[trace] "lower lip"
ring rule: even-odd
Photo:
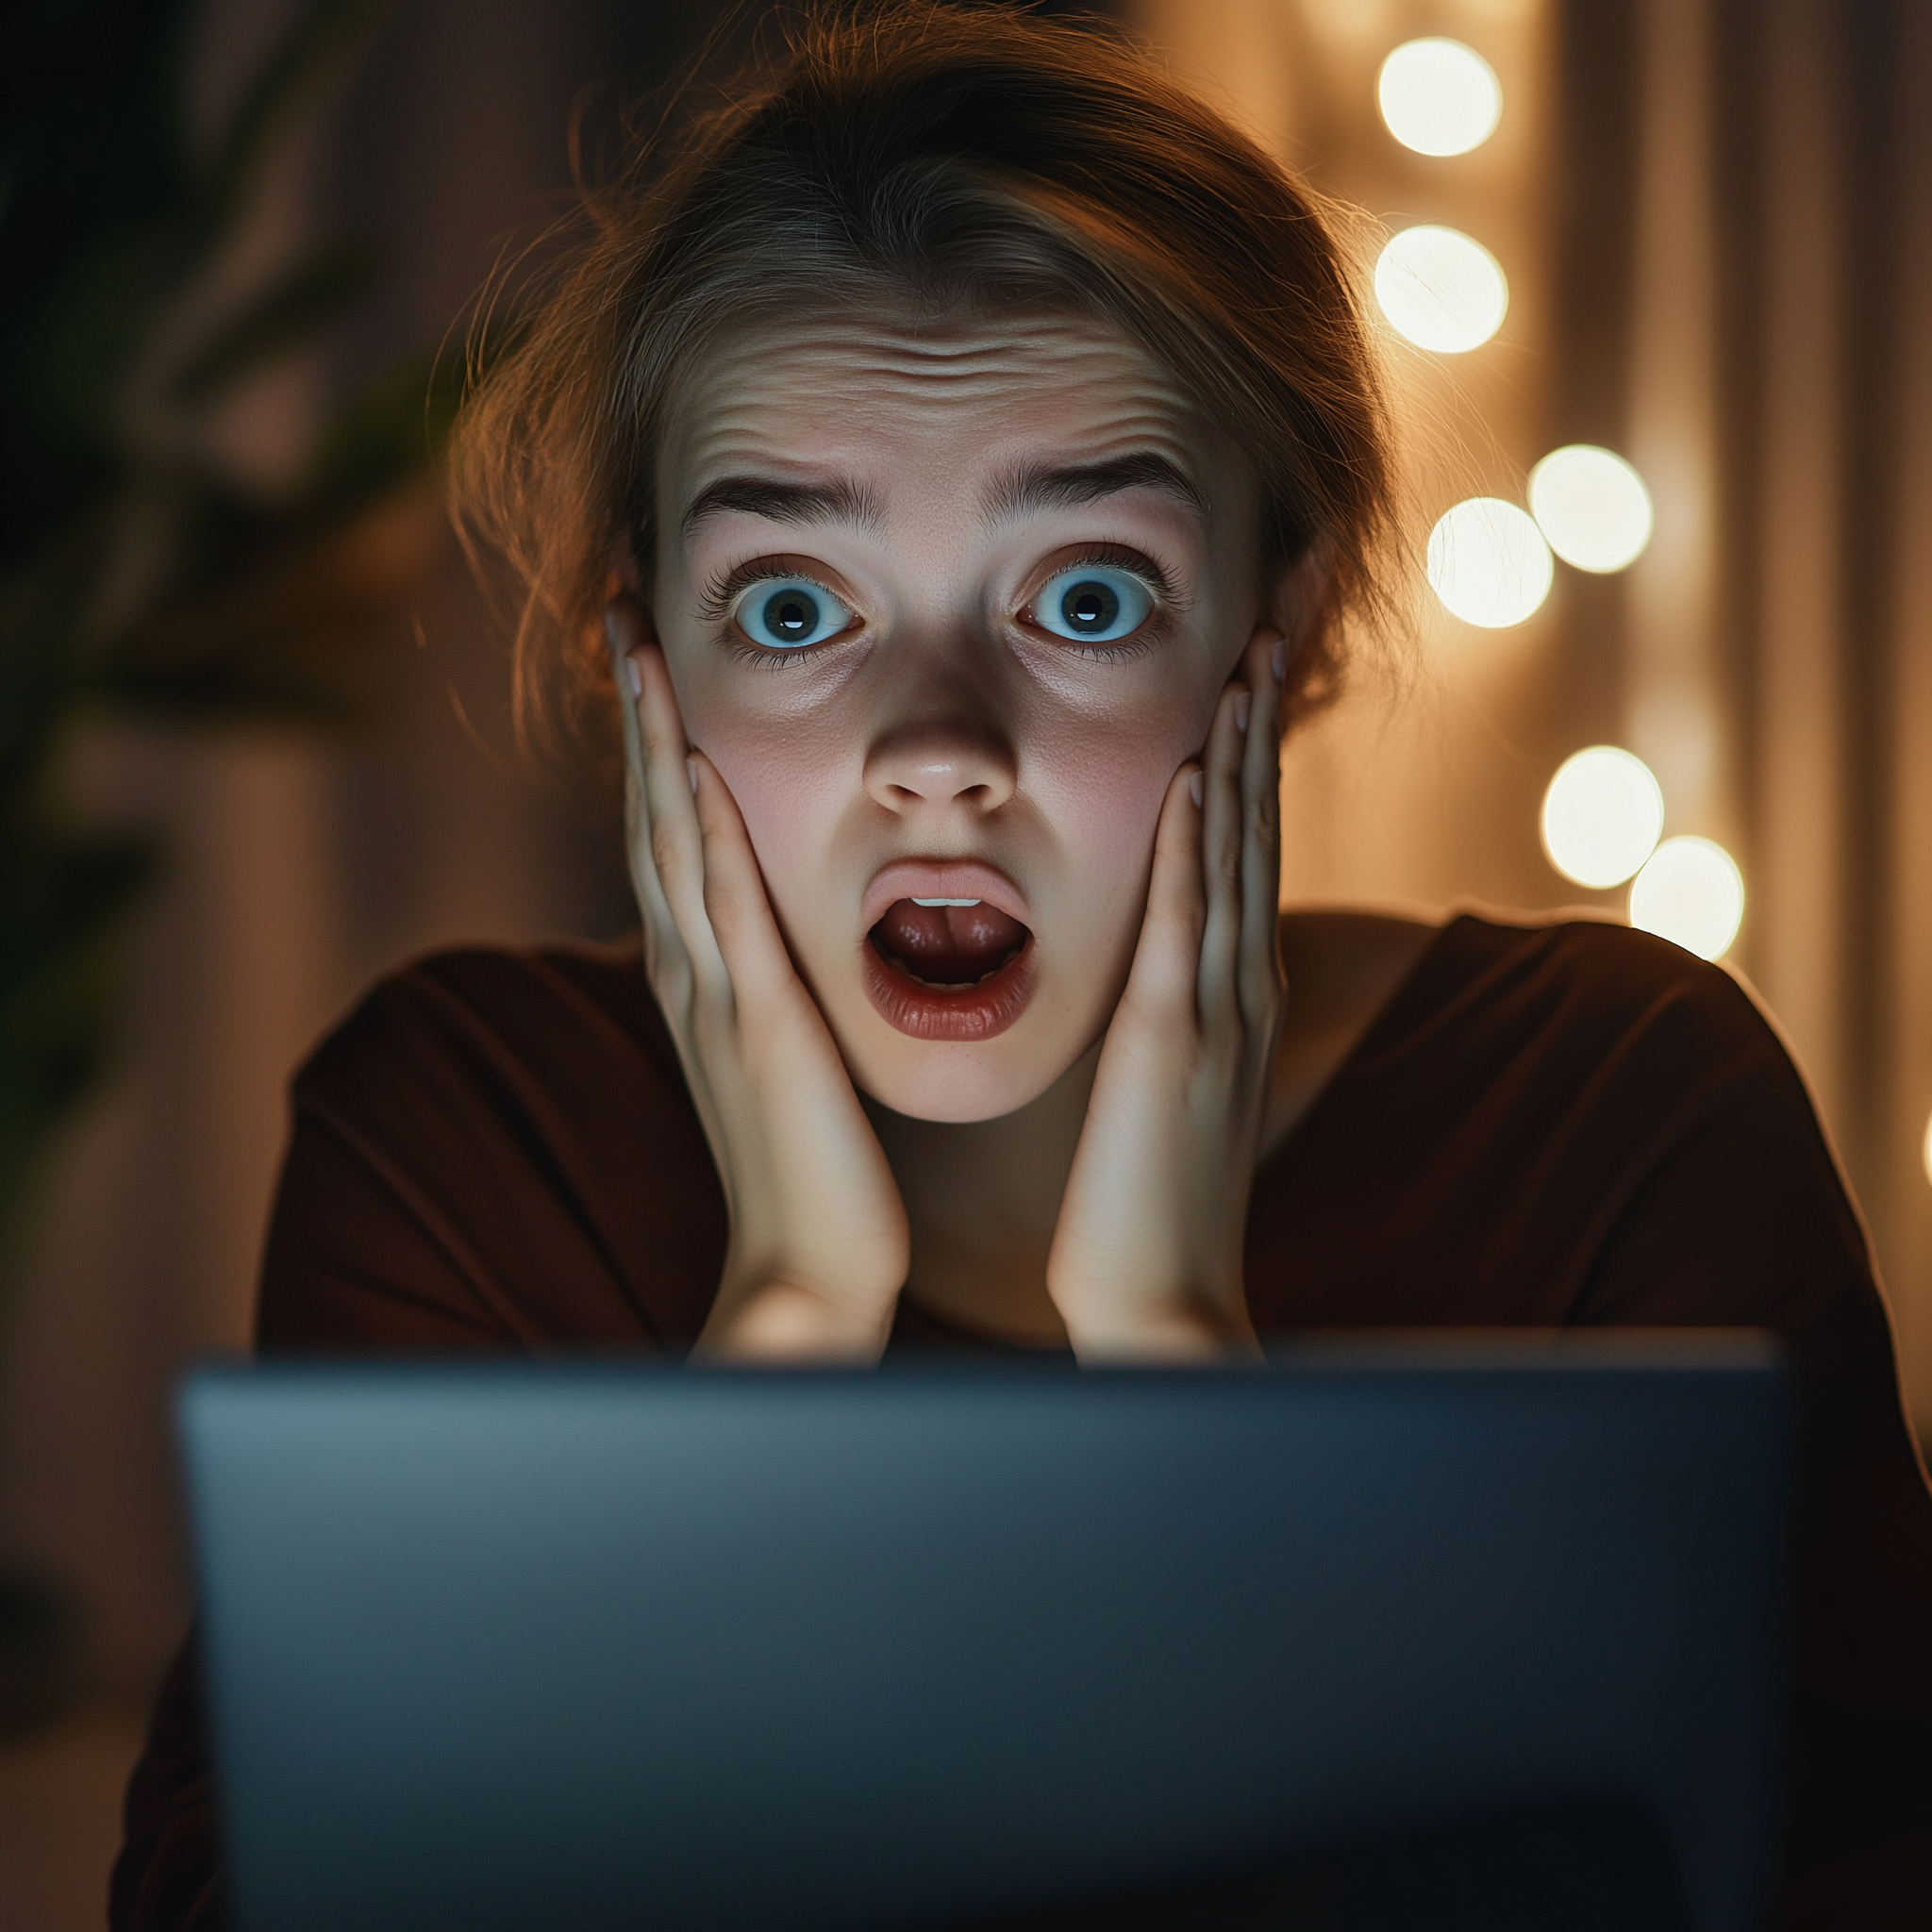
[[[868,940],[861,944],[867,991],[874,1007],[891,1026],[910,1037],[937,1041],[975,1041],[994,1038],[1015,1024],[1031,999],[1036,985],[1035,944],[1030,933],[1020,950],[1006,965],[970,988],[946,990],[919,981],[890,964]]]

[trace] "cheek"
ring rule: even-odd
[[[786,928],[798,932],[813,906],[824,904],[828,859],[858,779],[850,721],[777,717],[745,710],[704,693],[694,693],[687,706],[687,734],[715,764],[738,804],[770,892]]]
[[[1088,915],[1104,919],[1137,915],[1151,859],[1153,837],[1167,790],[1180,763],[1197,749],[1204,730],[1184,702],[1147,712],[1081,723],[1077,727],[1044,734],[1036,748],[1036,796],[1069,863],[1065,887]]]

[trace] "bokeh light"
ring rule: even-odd
[[[1408,227],[1394,235],[1381,252],[1374,274],[1377,301],[1393,328],[1420,347],[1441,353],[1465,353],[1491,339],[1507,313],[1508,283],[1495,258],[1474,239],[1451,227],[1426,224]]]
[[[1492,133],[1500,116],[1503,96],[1494,72],[1475,50],[1453,39],[1432,37],[1411,41],[1396,48],[1385,60],[1378,78],[1377,96],[1384,121],[1396,140],[1415,152],[1439,158],[1463,154],[1480,145]]]
[[[1523,623],[1542,605],[1555,575],[1552,556],[1534,520],[1524,510],[1500,498],[1466,499],[1440,518],[1429,537],[1426,558],[1427,579],[1445,608],[1465,622],[1487,628],[1501,628]]]
[[[1576,567],[1600,574],[1625,568],[1643,551],[1651,536],[1654,519],[1650,496],[1639,474],[1627,461],[1607,449],[1587,445],[1569,445],[1548,454],[1531,472],[1528,492],[1531,509],[1556,555]]]
[[[1660,844],[1638,874],[1630,893],[1630,924],[1666,939],[1709,960],[1721,957],[1735,940],[1744,910],[1744,885],[1738,866],[1722,845],[1702,838],[1679,835]]]
[[[1664,800],[1657,780],[1640,758],[1617,746],[1599,745],[1582,750],[1566,759],[1554,775],[1544,796],[1541,823],[1543,846],[1553,867],[1572,881],[1595,890],[1615,886],[1633,876],[1656,849],[1664,823]]]

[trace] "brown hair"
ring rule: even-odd
[[[1010,8],[892,0],[883,6],[809,9],[719,108],[688,117],[680,132],[639,141],[612,186],[584,191],[581,231],[559,254],[521,341],[474,386],[457,428],[453,513],[474,560],[491,551],[506,562],[520,596],[516,657],[519,721],[540,712],[559,666],[569,692],[608,690],[598,616],[615,559],[648,576],[655,538],[654,449],[676,375],[720,328],[807,300],[895,298],[925,308],[1078,310],[1110,321],[1141,343],[1238,442],[1259,478],[1267,560],[1290,563],[1319,543],[1328,564],[1328,597],[1292,678],[1302,709],[1335,689],[1344,630],[1392,612],[1383,559],[1395,528],[1385,410],[1369,329],[1335,228],[1316,196],[1245,136],[1102,25],[1050,20]]]

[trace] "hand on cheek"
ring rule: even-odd
[[[877,1359],[909,1261],[907,1218],[897,1187],[823,1018],[793,968],[768,901],[755,855],[731,791],[704,754],[690,752],[668,672],[637,604],[620,598],[606,615],[625,715],[628,859],[643,923],[646,970],[671,1031],[727,1196],[731,1231],[721,1290],[696,1352],[718,1357]]]
[[[1257,1351],[1245,1304],[1241,1256],[1252,1176],[1285,997],[1277,938],[1279,863],[1278,784],[1283,643],[1274,630],[1257,633],[1218,707],[1200,766],[1184,764],[1169,789],[1158,824],[1147,906],[1130,976],[1108,1033],[1049,1258],[1048,1287],[1081,1360],[1184,1359]]]

